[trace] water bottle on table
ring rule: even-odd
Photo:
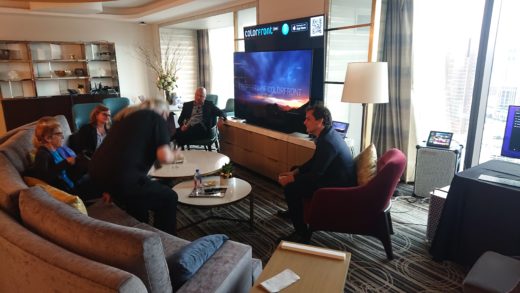
[[[202,176],[200,173],[199,169],[196,169],[194,176],[194,193],[197,195],[202,194],[204,191],[203,192]]]

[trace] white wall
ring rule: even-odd
[[[137,101],[137,96],[142,95],[149,97],[157,94],[155,88],[153,75],[139,59],[136,50],[136,46],[153,47],[157,28],[152,26],[141,26],[135,23],[111,21],[72,17],[43,16],[8,14],[0,14],[0,40],[52,41],[72,41],[76,42],[91,41],[106,41],[115,43],[121,95]]]

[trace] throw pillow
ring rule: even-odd
[[[171,266],[172,270],[170,273],[170,277],[174,290],[178,289],[196,273],[203,265],[223,244],[229,237],[223,234],[215,234],[202,237],[186,245],[173,255],[171,259]]]
[[[373,143],[357,156],[356,160],[356,164],[357,182],[359,186],[367,184],[372,178],[374,178],[377,173],[377,152]]]
[[[59,201],[63,202],[70,206],[71,206],[87,216],[87,210],[82,200],[78,196],[72,195],[66,192],[52,186],[41,180],[37,178],[25,176],[24,179],[25,183],[30,187],[35,186],[39,186],[41,187],[54,198]]]

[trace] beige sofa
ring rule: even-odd
[[[28,188],[21,175],[29,165],[28,153],[32,148],[31,139],[34,132],[34,122],[9,132],[0,138],[0,292],[172,292],[171,275],[176,273],[170,270],[173,254],[190,242],[158,230],[131,217],[116,206],[98,202],[88,207],[88,216],[65,204],[54,199],[39,186]],[[248,292],[254,280],[261,270],[261,261],[252,258],[251,246],[228,240],[177,292]],[[71,132],[64,116],[57,116],[67,137]]]

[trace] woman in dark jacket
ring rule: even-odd
[[[73,149],[79,154],[81,154],[89,158],[91,158],[95,151],[101,144],[108,133],[110,122],[110,109],[100,103],[91,111],[89,124],[82,126],[74,138],[75,141]]]

